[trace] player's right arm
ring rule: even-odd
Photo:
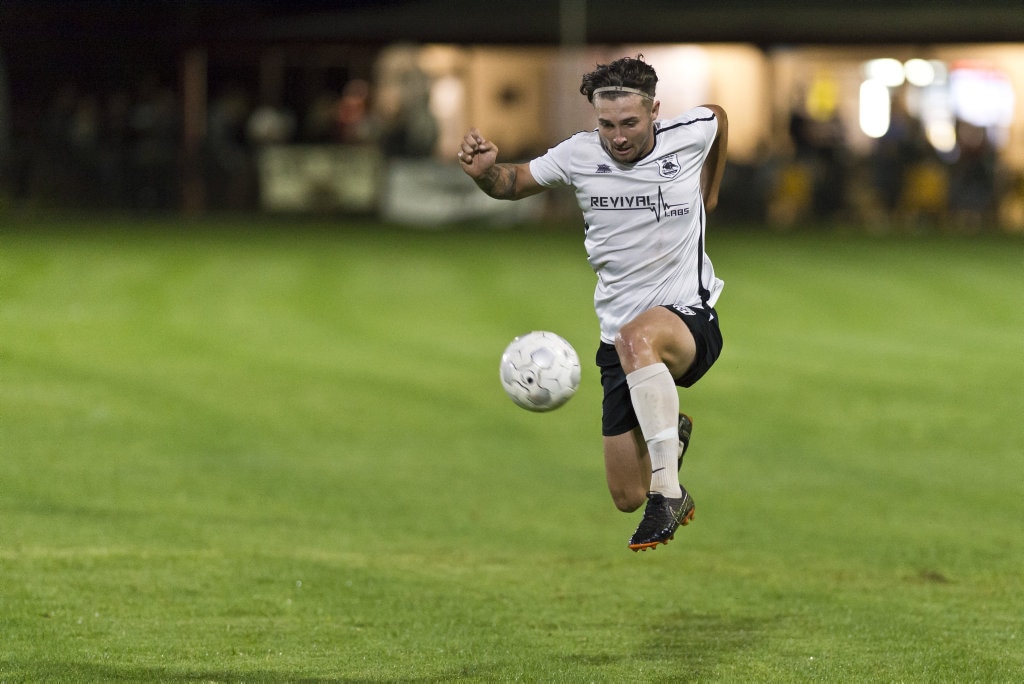
[[[725,110],[717,105],[710,104],[704,105],[714,113],[717,120],[717,132],[701,170],[701,187],[705,209],[709,212],[713,211],[718,203],[719,190],[726,164],[728,144],[728,120]]]
[[[463,171],[472,178],[479,188],[493,198],[514,200],[536,194],[547,189],[536,182],[527,163],[513,164],[496,162],[498,148],[493,142],[484,138],[477,129],[473,128],[465,136],[460,146],[458,157]]]

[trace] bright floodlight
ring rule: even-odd
[[[873,59],[866,63],[865,68],[866,79],[878,81],[888,87],[894,88],[903,84],[905,79],[903,65],[899,60],[892,58]]]
[[[862,83],[860,89],[859,123],[863,132],[871,138],[880,138],[887,132],[890,124],[891,108],[890,94],[887,85],[879,80],[869,79]]]
[[[913,85],[919,87],[927,87],[933,83],[936,75],[934,66],[927,60],[915,58],[907,61],[903,66],[905,75],[908,82]]]

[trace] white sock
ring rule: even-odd
[[[650,454],[652,469],[651,491],[660,493],[669,498],[678,498],[682,495],[676,471],[679,445],[678,432],[679,399],[675,384],[670,372],[663,362],[638,369],[626,376],[633,405]]]

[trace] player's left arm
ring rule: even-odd
[[[705,207],[708,212],[713,211],[717,205],[719,190],[726,163],[728,143],[728,120],[725,110],[719,105],[703,105],[714,112],[718,124],[716,135],[701,170],[701,188],[702,196]]]
[[[462,170],[473,179],[477,186],[488,195],[496,199],[515,200],[539,193],[547,189],[534,179],[528,163],[497,163],[498,147],[491,141],[483,137],[478,129],[472,128],[463,139],[458,152]]]

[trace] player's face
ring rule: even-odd
[[[598,129],[603,145],[608,153],[617,161],[624,163],[634,163],[652,150],[654,145],[654,122],[657,117],[660,102],[651,103],[638,95],[633,94],[613,99],[608,99],[599,95],[593,100],[598,122]]]

